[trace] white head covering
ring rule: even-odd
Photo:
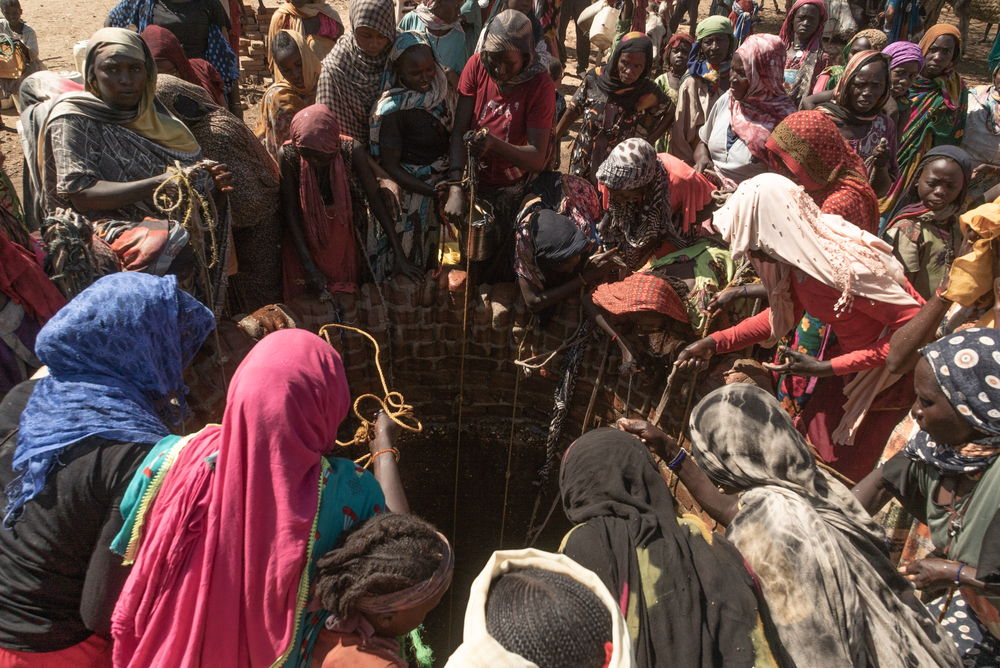
[[[534,568],[564,574],[581,583],[593,592],[607,608],[612,618],[612,637],[613,649],[608,668],[630,668],[634,665],[629,637],[626,630],[625,621],[615,601],[597,575],[564,555],[551,553],[529,548],[520,550],[495,551],[472,585],[465,618],[462,644],[449,658],[445,668],[538,668],[535,664],[503,648],[487,631],[486,616],[486,604],[491,583],[501,575],[515,570]]]
[[[823,213],[803,188],[781,175],[766,172],[745,181],[714,215],[713,226],[729,245],[735,259],[742,259],[755,250],[765,253],[772,261],[753,259],[753,263],[767,291],[771,310],[771,335],[765,345],[772,346],[793,327],[799,314],[794,313],[790,290],[791,269],[796,268],[828,286],[840,290],[842,294],[835,307],[838,312],[849,312],[855,295],[879,302],[903,305],[917,305],[916,300],[905,290],[906,280],[903,267],[893,255],[890,245],[837,215]]]

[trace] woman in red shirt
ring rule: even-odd
[[[486,133],[472,140],[470,150],[482,160],[478,172],[478,196],[490,203],[498,230],[496,252],[477,272],[481,280],[489,282],[513,280],[514,220],[532,174],[545,168],[554,116],[555,92],[553,81],[535,53],[531,22],[523,13],[513,10],[504,10],[487,25],[481,51],[468,60],[458,86],[459,95],[451,141],[449,178],[455,182],[463,177],[467,158],[466,131],[486,129]],[[446,214],[459,224],[465,220],[467,203],[465,191],[459,186],[451,186],[445,210]]]
[[[766,289],[770,307],[735,326],[700,339],[683,350],[676,364],[684,368],[704,368],[713,354],[739,350],[758,343],[772,347],[798,323],[806,311],[830,325],[838,341],[827,362],[791,349],[781,351],[782,364],[767,365],[770,370],[820,378],[812,400],[797,420],[799,429],[807,435],[822,457],[847,476],[857,480],[872,468],[891,430],[913,402],[912,383],[896,383],[900,378],[884,369],[891,334],[916,314],[923,301],[907,282],[902,268],[886,243],[835,215],[823,214],[802,187],[777,174],[763,174],[744,182],[712,221],[737,258],[749,257]]]

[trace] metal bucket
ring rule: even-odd
[[[473,215],[467,233],[466,253],[471,261],[483,261],[492,257],[496,245],[495,236],[495,224],[492,209],[488,203],[478,200],[473,203]]]

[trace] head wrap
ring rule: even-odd
[[[452,582],[455,560],[454,550],[445,536],[437,532],[443,546],[443,553],[438,568],[429,578],[402,590],[360,598],[357,603],[357,610],[366,615],[377,615],[397,612],[412,609],[434,599],[444,593]]]
[[[567,537],[563,548],[567,555],[587,563],[606,564],[607,584],[621,597],[626,589],[628,605],[624,605],[635,628],[634,650],[638,666],[669,666],[672,658],[684,656],[688,665],[754,665],[751,637],[759,619],[751,576],[741,567],[742,557],[724,537],[704,532],[705,524],[688,514],[679,520],[676,502],[645,445],[634,435],[612,428],[590,430],[569,446],[563,457],[559,482],[564,512],[573,525],[585,525]],[[639,569],[639,559],[653,571],[687,575],[676,578],[645,577],[646,568]]]
[[[421,3],[418,3],[414,11],[423,23],[427,29],[444,34],[456,30],[464,34],[464,30],[462,24],[462,18],[460,13],[452,23],[446,23],[433,11],[439,0],[425,0]]]
[[[771,154],[769,162],[773,164],[784,164],[811,196],[824,213],[837,214],[864,230],[875,233],[878,223],[878,200],[867,179],[867,173],[859,156],[845,141],[833,121],[821,110],[795,112],[776,126],[765,146]]]
[[[341,357],[326,341],[301,329],[275,331],[256,344],[239,366],[230,383],[222,424],[209,426],[184,441],[143,521],[141,545],[111,619],[116,666],[187,666],[209,656],[220,666],[266,666],[281,662],[296,638],[296,616],[302,612],[302,582],[306,582],[324,475],[333,473],[325,458],[350,407],[350,394]],[[357,466],[336,466],[336,476],[364,475]],[[348,487],[361,481],[337,482]]]
[[[499,83],[488,57],[483,63],[491,78],[503,89],[508,89],[531,80],[546,68],[538,57],[535,48],[535,41],[531,21],[522,12],[507,9],[498,14],[485,25],[481,51],[484,55],[516,50],[528,58],[521,72],[505,82]]]
[[[817,467],[806,443],[774,396],[750,384],[735,383],[711,392],[695,407],[691,419],[692,452],[699,465],[716,485],[740,491],[738,512],[726,531],[757,577],[777,633],[795,665],[886,665],[894,663],[934,666],[955,665],[958,658],[951,640],[938,626],[887,556],[885,534],[844,485]],[[817,647],[823,647],[824,661],[816,662]],[[823,603],[802,605],[805,600]]]
[[[804,51],[822,51],[822,41],[825,25],[828,19],[828,12],[824,0],[796,0],[788,12],[782,24],[779,35],[786,47],[790,48],[795,40],[794,27],[794,21],[797,11],[804,6],[811,5],[816,6],[820,13],[820,19],[817,27],[807,44],[801,45]]]
[[[535,254],[536,261],[550,264],[564,262],[585,253],[590,247],[591,243],[570,218],[547,209],[541,209],[532,217],[532,235],[534,240]]]
[[[275,36],[280,30],[285,29],[291,33],[301,35],[304,43],[306,35],[303,23],[305,19],[315,18],[321,14],[330,19],[340,26],[341,30],[332,37],[336,39],[343,28],[343,23],[337,11],[324,0],[317,0],[297,5],[292,2],[285,2],[279,3],[269,23],[266,44],[271,45]],[[313,54],[318,60],[321,55]],[[276,68],[272,68],[276,76]],[[352,15],[352,25],[357,26],[353,21]],[[320,54],[326,54],[320,49]],[[269,52],[268,56],[269,62],[271,57]],[[306,48],[312,51],[308,46]],[[350,4],[354,4],[353,0]]]
[[[950,280],[944,296],[948,299],[967,307],[974,305],[982,296],[993,291],[994,271],[994,254],[992,249],[1000,233],[1000,201],[984,204],[961,215],[960,220],[964,234],[969,229],[973,230],[978,237],[969,253],[954,259],[949,275]]]
[[[677,32],[670,37],[665,44],[664,48],[664,52],[667,53],[680,44],[686,44],[690,47],[694,45],[696,39],[687,32]]]
[[[961,416],[982,435],[960,449],[936,443],[927,432],[920,430],[910,441],[904,450],[905,455],[913,460],[927,462],[944,473],[974,472],[984,469],[995,461],[1000,452],[1000,378],[1000,333],[997,329],[975,327],[956,332],[925,346],[920,352],[931,368],[935,378],[949,402]]]
[[[290,141],[299,151],[299,202],[307,239],[313,248],[326,248],[330,242],[331,228],[353,229],[352,204],[347,170],[340,150],[341,140],[338,123],[330,109],[321,104],[314,104],[296,113],[290,124]],[[335,206],[328,208],[323,200],[314,169],[301,154],[303,148],[330,155],[329,176]],[[344,246],[343,251],[343,263],[356,263],[354,248]],[[355,286],[347,284],[332,284],[327,287],[332,292],[353,291]],[[333,219],[328,218],[328,213],[332,213]]]
[[[861,38],[868,39],[870,46],[868,50],[882,51],[888,45],[888,37],[885,32],[879,29],[869,28],[858,32],[846,43],[842,51],[843,62],[847,63],[851,57],[851,49],[855,43]]]
[[[795,112],[797,108],[784,90],[783,67],[786,52],[780,39],[773,34],[750,35],[736,51],[743,65],[750,86],[743,100],[737,100],[730,92],[730,120],[733,131],[742,139],[754,156],[763,161],[767,158],[765,144],[775,126],[782,120]]]
[[[631,32],[622,36],[620,40],[616,43],[606,66],[598,68],[597,75],[597,86],[608,95],[635,97],[641,93],[640,86],[643,80],[647,78],[652,66],[653,56],[653,44],[649,36],[640,32]],[[618,65],[622,54],[634,52],[644,53],[646,58],[645,66],[639,77],[632,83],[627,85],[622,83],[619,78]]]
[[[868,182],[867,173],[860,157],[846,142],[829,116],[821,111],[797,111],[777,125],[767,141],[767,150],[771,154],[768,160],[771,164],[783,164],[806,190],[824,213],[837,214],[866,231],[874,233],[878,226],[878,199]]]
[[[939,23],[927,29],[920,41],[919,46],[925,59],[931,47],[938,38],[946,35],[954,38],[956,49],[952,60],[949,66],[938,76],[946,76],[952,72],[961,58],[963,42],[961,33],[958,28],[952,25]]]
[[[493,581],[501,575],[524,569],[539,569],[563,574],[583,584],[598,597],[612,617],[612,636],[611,651],[604,668],[630,668],[634,665],[629,633],[617,602],[597,575],[566,556],[528,548],[526,549],[494,552],[471,586],[463,629],[463,642],[447,661],[446,668],[535,668],[535,664],[504,648],[487,630],[486,612],[489,593]]]
[[[599,183],[610,190],[627,190],[646,189],[640,202],[623,202],[612,200],[600,231],[606,246],[618,248],[630,270],[635,271],[645,263],[654,243],[667,239],[679,247],[684,245],[679,237],[673,219],[670,197],[669,179],[653,147],[644,139],[632,138],[617,145],[597,170],[596,176]]]
[[[688,67],[688,74],[703,79],[716,86],[721,73],[728,71],[731,65],[730,58],[735,49],[735,42],[732,23],[727,17],[719,16],[711,16],[698,23],[696,30],[696,41],[689,54]],[[709,36],[717,34],[728,35],[730,39],[730,49],[726,59],[717,69],[709,63],[701,51],[701,41]]]
[[[889,58],[879,51],[867,50],[855,54],[849,61],[835,88],[834,100],[819,106],[832,116],[838,124],[858,124],[869,123],[879,116],[891,93],[891,68]],[[871,109],[863,115],[856,113],[848,98],[851,82],[865,66],[882,61],[886,65],[885,72],[886,84],[882,95]]]
[[[668,280],[647,272],[635,272],[622,281],[601,284],[593,292],[591,296],[594,303],[615,316],[636,313],[656,313],[670,317],[680,322],[689,322],[686,306]]]
[[[156,66],[148,47],[139,35],[133,31],[117,28],[104,28],[94,33],[88,41],[84,70],[85,93],[63,95],[53,107],[47,122],[66,114],[78,113],[104,121],[121,125],[167,149],[196,155],[200,150],[198,143],[184,124],[167,114],[158,112],[155,104]],[[114,109],[100,99],[100,93],[96,86],[96,66],[98,56],[120,55],[144,62],[146,69],[146,88],[136,110],[125,111]]]
[[[437,62],[437,58],[427,38],[423,33],[404,31],[396,36],[387,58],[383,91],[373,110],[370,128],[370,153],[376,157],[380,156],[380,129],[385,116],[401,111],[413,109],[422,109],[438,120],[444,128],[450,132],[454,124],[455,93],[449,86],[444,70]],[[430,90],[425,93],[405,88],[396,71],[397,63],[406,51],[416,46],[424,46],[429,50],[435,60],[435,74]]]
[[[384,70],[389,48],[374,56],[366,54],[357,43],[355,32],[359,27],[368,27],[392,42],[395,36],[395,4],[390,0],[353,0],[350,4],[350,18],[352,29],[340,38],[323,61],[316,94],[316,102],[328,106],[345,134],[365,144],[370,135],[369,118],[373,106],[382,90]]]
[[[148,47],[154,60],[167,61],[173,64],[177,72],[176,76],[188,82],[201,87],[208,92],[214,103],[224,107],[226,102],[223,84],[221,77],[212,65],[203,59],[187,57],[179,40],[170,30],[151,23],[141,32],[141,37]]]
[[[35,354],[49,369],[49,375],[38,382],[21,417],[12,467],[18,477],[9,485],[4,524],[11,525],[24,505],[44,488],[48,475],[68,449],[86,439],[97,437],[113,441],[152,444],[163,438],[186,417],[186,388],[182,373],[216,323],[209,309],[178,288],[175,276],[157,277],[148,274],[128,272],[103,276],[55,314],[37,335]]]
[[[274,85],[282,84],[301,96],[312,96],[315,92],[322,64],[308,45],[302,34],[291,30],[278,30],[275,35],[279,33],[285,33],[291,38],[301,58],[303,86],[299,88],[294,85],[283,76],[275,63],[273,67]],[[292,4],[284,2],[282,6]],[[270,43],[272,50],[274,42]]]
[[[920,46],[912,42],[906,41],[899,41],[891,43],[881,51],[891,58],[890,67],[895,68],[910,62],[916,62],[921,70],[924,63],[924,58],[922,50]]]
[[[793,327],[799,316],[793,307],[790,290],[791,270],[795,268],[841,293],[834,309],[839,312],[849,312],[855,296],[892,304],[915,305],[915,300],[903,287],[906,282],[904,271],[887,243],[836,215],[824,214],[800,187],[779,174],[765,173],[744,181],[714,216],[713,225],[730,247],[735,261],[749,256],[767,290],[770,306],[771,334],[765,345],[772,346]],[[763,261],[750,254],[755,250],[763,252],[770,260]]]
[[[913,218],[926,213],[930,210],[921,202],[918,190],[919,179],[926,166],[932,162],[945,158],[955,162],[961,169],[964,179],[962,190],[949,207],[947,215],[955,215],[964,210],[973,168],[973,160],[965,150],[955,146],[945,145],[932,148],[926,152],[914,172],[913,182],[908,190],[899,200],[896,209],[891,216],[887,227],[892,227],[896,220],[904,217]]]

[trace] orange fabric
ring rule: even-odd
[[[600,284],[592,293],[592,299],[595,304],[614,315],[622,315],[636,313],[658,313],[682,322],[689,322],[687,310],[681,299],[667,280],[649,273],[638,272],[620,282]]]
[[[39,653],[14,651],[0,647],[0,668],[111,668],[112,664],[111,655],[111,642],[93,634],[86,640],[78,644],[60,651]]]

